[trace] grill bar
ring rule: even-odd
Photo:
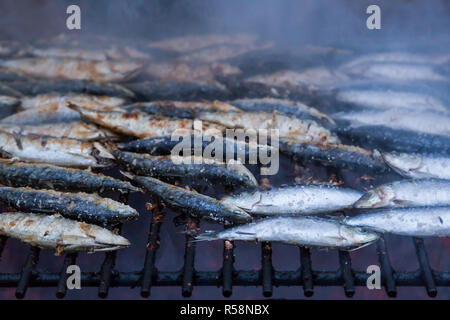
[[[2,255],[2,254],[7,242],[7,239],[9,239],[5,236],[0,236],[0,260]]]
[[[234,253],[234,242],[226,240],[228,241],[224,241],[223,257],[222,274],[222,293],[224,297],[230,297],[232,293],[233,279],[233,275]]]
[[[262,285],[261,270],[238,270],[234,272],[233,284],[237,286],[258,286]],[[294,271],[274,271],[273,276],[273,286],[282,286],[303,285],[302,275],[300,270]],[[342,286],[342,281],[341,270],[336,271],[311,271],[314,278],[314,285],[319,286]],[[142,277],[142,271],[134,272],[119,272],[111,281],[111,287],[131,287],[138,286]],[[153,286],[181,286],[183,283],[183,271],[176,271],[172,272],[157,272]],[[412,287],[423,286],[423,279],[420,270],[412,272],[396,272],[394,278],[398,286]],[[195,286],[220,286],[220,282],[221,270],[217,271],[196,271],[195,276]],[[30,279],[29,287],[53,287],[57,285],[60,277],[60,273],[51,273],[43,272],[36,275]],[[81,272],[81,279],[82,287],[98,287],[101,280],[98,272]],[[12,274],[0,274],[0,287],[16,287],[21,277],[21,273],[16,273]],[[450,286],[450,272],[440,272],[432,271],[436,286],[441,286],[446,287]],[[367,279],[370,275],[365,272],[359,271],[354,271],[355,286],[366,286]]]
[[[111,280],[112,279],[115,265],[115,261],[117,256],[117,251],[113,251],[105,253],[105,258],[100,270],[101,280],[99,287],[98,294],[99,298],[106,298],[108,294]],[[128,204],[129,193],[124,193],[120,195],[119,200],[121,202],[124,204]],[[122,226],[122,223],[117,226],[119,235],[120,234]]]
[[[354,283],[353,272],[351,268],[351,260],[349,252],[340,250],[339,253],[339,257],[340,269],[342,273],[342,277],[344,281],[344,290],[345,294],[348,298],[353,296],[355,292]]]
[[[141,290],[141,296],[146,297],[150,296],[152,280],[156,272],[157,272],[155,267],[156,253],[160,245],[159,234],[164,215],[160,202],[156,201],[153,209],[152,210],[152,219],[150,225],[150,229],[146,246],[146,252],[142,279]]]
[[[311,297],[314,293],[313,277],[311,257],[310,251],[309,249],[304,247],[300,247],[300,251],[301,273],[301,281],[303,286],[304,294],[307,297]]]
[[[186,232],[186,239],[184,261],[183,272],[182,289],[182,293],[183,297],[191,297],[194,283],[195,270],[194,267],[196,243],[192,241],[198,233],[198,228],[199,223],[197,219],[192,217],[187,217]]]
[[[60,277],[57,286],[56,297],[58,298],[62,298],[66,295],[67,289],[67,285],[66,283],[68,278],[67,269],[70,265],[74,265],[76,262],[77,254],[75,253],[70,253],[65,256],[62,268],[61,267]]]
[[[377,253],[379,257],[379,261],[381,265],[381,272],[384,279],[384,285],[387,293],[389,297],[396,297],[397,294],[396,283],[392,266],[391,265],[387,250],[387,248],[384,237],[382,235],[376,244],[377,248]]]
[[[437,295],[437,291],[432,272],[429,262],[426,250],[425,249],[423,239],[419,238],[412,238],[416,249],[416,252],[420,267],[422,275],[422,277],[426,287],[428,295],[431,297],[435,297]]]
[[[31,280],[37,264],[39,259],[40,248],[35,247],[31,247],[30,252],[27,258],[25,265],[19,278],[15,294],[16,298],[20,299],[24,298],[28,287]]]
[[[273,292],[272,279],[273,268],[272,263],[272,247],[271,243],[267,242],[263,242],[261,245],[262,249],[262,281],[263,295],[266,297],[271,297]]]

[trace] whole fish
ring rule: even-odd
[[[395,171],[404,177],[421,179],[426,178],[450,179],[450,157],[444,155],[426,154],[418,154],[396,153],[383,153],[382,156],[386,163]]]
[[[79,113],[71,109],[67,105],[69,102],[65,103],[45,104],[35,108],[30,108],[12,115],[1,120],[2,123],[5,123],[17,125],[32,125],[68,122],[80,121],[81,117]],[[94,110],[117,110],[117,107],[98,105],[86,105],[85,109],[91,108]]]
[[[330,117],[314,108],[308,106],[300,102],[291,100],[270,98],[263,98],[261,99],[256,98],[252,99],[241,99],[230,101],[230,104],[246,112],[256,112],[261,111],[269,113],[277,112],[289,116],[295,116],[304,120],[313,120],[325,126],[335,125],[334,121]]]
[[[356,216],[344,218],[344,224],[351,226],[355,226],[374,231],[384,233],[389,233],[401,235],[421,237],[450,237],[450,207],[414,207],[412,208],[401,208],[379,209],[360,214]]]
[[[79,93],[84,94],[89,94],[103,96],[130,98],[134,98],[135,94],[130,90],[120,85],[113,83],[107,83],[90,81],[74,80],[38,80],[34,81],[21,81],[8,83],[9,90],[13,90],[27,96],[32,96],[50,93],[75,94]]]
[[[433,111],[448,113],[448,110],[442,102],[435,98],[429,95],[425,95],[412,92],[408,92],[385,90],[342,90],[337,93],[336,98],[337,101],[349,105],[375,109],[381,110],[396,109],[405,109],[414,111],[419,110],[435,110]]]
[[[124,85],[135,94],[137,99],[143,101],[166,100],[190,101],[209,100],[222,100],[229,99],[231,94],[226,87],[216,82],[194,81],[146,81],[142,82],[128,83]]]
[[[279,148],[280,152],[293,156],[295,160],[303,162],[318,162],[322,165],[336,168],[353,169],[363,168],[375,172],[383,172],[388,170],[389,168],[384,162],[380,153],[375,150],[373,151],[354,146],[339,144],[316,145],[287,141],[279,141]]]
[[[93,173],[89,171],[69,168],[65,168],[46,164],[26,163],[0,159],[0,183],[6,186],[15,187],[21,187],[32,186],[37,189],[51,189],[63,191],[100,192],[109,191],[132,192],[141,191],[129,183],[125,181],[118,180],[111,177]]]
[[[130,243],[127,239],[108,230],[98,226],[72,220],[68,219],[56,214],[51,216],[29,213],[16,212],[12,213],[2,213],[0,216],[0,233],[4,236],[15,238],[31,245],[45,249],[54,249],[56,255],[60,255],[64,252],[71,252],[86,251],[91,253],[96,252],[100,252],[111,251],[129,247]]]
[[[450,206],[450,180],[430,179],[421,179],[419,180],[402,180],[390,183],[384,184],[368,191],[354,204],[354,208],[376,208],[409,206]]]
[[[450,135],[450,117],[448,117],[444,114],[431,111],[413,111],[403,112],[398,109],[391,109],[384,111],[375,111],[347,112],[338,113],[333,115],[334,119],[349,121],[351,127],[368,126],[385,126],[393,129],[404,130],[428,134],[443,135]]]
[[[199,119],[219,124],[231,128],[238,128],[258,130],[259,129],[272,129],[279,130],[279,139],[292,140],[298,142],[304,142],[320,144],[335,143],[339,143],[339,139],[327,129],[321,126],[312,120],[302,120],[275,113],[254,112],[236,113],[231,112],[225,113],[213,112],[204,112],[199,114]]]
[[[48,93],[44,94],[40,94],[35,96],[26,96],[21,99],[21,108],[26,109],[34,108],[39,107],[44,105],[63,106],[67,106],[68,102],[80,105],[94,109],[106,110],[110,110],[119,109],[114,107],[119,107],[125,103],[125,99],[120,97],[108,96],[102,96],[90,94],[80,94],[82,93],[74,94],[65,94]]]
[[[450,154],[450,137],[446,135],[430,134],[409,130],[395,129],[381,125],[367,125],[365,126],[353,127],[349,126],[336,128],[335,131],[342,140],[352,144],[357,144],[366,148],[371,148],[387,152],[394,151],[412,153],[425,153]]]
[[[252,173],[243,165],[235,162],[227,164],[223,162],[208,158],[190,156],[181,157],[161,156],[153,156],[128,152],[118,151],[112,151],[118,162],[125,166],[127,170],[139,175],[154,177],[161,180],[171,182],[170,179],[181,179],[192,182],[197,181],[206,181],[212,184],[216,184],[228,186],[256,187],[258,183]]]
[[[46,163],[55,165],[79,167],[107,167],[111,165],[110,159],[114,158],[102,148],[100,144],[96,143],[85,142],[73,139],[31,135],[18,135],[0,131],[0,150],[5,158],[16,158],[28,162]]]
[[[233,224],[250,222],[252,219],[250,215],[236,206],[225,204],[211,197],[168,184],[151,177],[136,176],[132,176],[126,173],[126,176],[132,178],[135,183],[144,188],[153,196],[160,198],[163,203],[168,207],[182,213],[188,214],[199,218],[228,225]]]
[[[136,219],[139,215],[137,211],[129,206],[108,198],[103,198],[93,194],[61,192],[50,190],[38,190],[27,188],[0,187],[0,200],[7,206],[15,209],[21,211],[49,214],[59,213],[66,218],[102,225],[112,225],[131,220]]]
[[[248,192],[244,192],[234,195],[226,196],[221,199],[222,203],[231,204],[240,208],[253,215],[306,215],[337,211],[349,208],[362,196],[362,192],[356,190],[325,185],[300,185],[277,188],[266,190],[259,190]]]
[[[202,155],[212,142],[206,139],[202,139],[200,144],[197,146],[195,138],[195,135],[188,135],[178,138],[180,139],[174,139],[170,136],[165,136],[153,138],[145,138],[117,144],[118,148],[123,151],[142,153],[147,153],[151,155],[171,155],[175,147],[181,143],[182,143],[185,148],[185,141],[187,141],[187,148],[191,150],[191,154],[194,154],[196,150],[200,150]],[[222,150],[223,162],[228,158],[234,159],[236,155],[243,158],[245,163],[250,163],[249,158],[253,155],[263,154],[269,156],[279,151],[273,146],[258,144],[252,144],[245,141],[236,140],[224,137],[218,148]],[[212,150],[211,155],[215,157],[219,157],[215,150]],[[231,150],[231,157],[228,153],[228,150]]]
[[[333,219],[324,219],[316,217],[275,217],[259,220],[252,223],[227,229],[217,232],[208,232],[197,236],[196,240],[203,241],[220,240],[267,241],[280,242],[295,245],[311,247],[346,249],[357,249],[363,247],[372,243],[378,239],[378,235],[374,233],[364,231],[359,228],[351,227],[344,225]]]
[[[131,112],[136,111],[142,112],[153,115],[159,115],[169,117],[184,118],[191,119],[195,118],[198,113],[202,111],[221,112],[227,112],[231,111],[238,112],[239,109],[227,103],[218,101],[208,102],[194,102],[172,101],[155,101],[151,102],[138,102],[130,105],[124,106],[124,109]]]
[[[428,65],[416,64],[388,63],[378,63],[371,62],[367,63],[363,63],[350,67],[345,70],[346,75],[353,77],[378,80],[381,79],[385,80],[409,82],[410,81],[448,81],[448,79],[432,66]]]
[[[115,132],[140,138],[164,136],[168,136],[175,132],[177,132],[183,135],[189,134],[194,132],[194,120],[188,119],[176,119],[160,116],[150,115],[140,112],[108,111],[97,111],[84,108],[71,104],[68,107],[78,112],[85,118],[103,127],[105,127]],[[206,123],[202,123],[201,129],[205,131],[209,129],[215,129],[220,135],[225,130],[223,127]]]
[[[17,108],[20,104],[20,100],[14,97],[8,96],[0,95],[0,119],[7,117],[15,113],[17,109]]]
[[[112,61],[105,61],[87,60],[71,58],[52,58],[26,58],[0,61],[0,66],[13,71],[17,71],[33,77],[52,79],[73,80],[83,80],[109,82],[118,81],[123,81],[128,80],[136,76],[140,71],[142,64],[136,62]]]
[[[79,121],[73,121],[75,122],[61,123],[55,123],[32,125],[20,125],[4,124],[0,123],[0,131],[22,135],[35,135],[57,137],[64,137],[86,141],[92,141],[106,139],[117,139],[117,135],[107,130],[100,129],[95,125]]]

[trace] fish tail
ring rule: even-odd
[[[218,240],[221,238],[218,236],[219,232],[213,231],[208,231],[208,230],[203,233],[198,235],[192,242],[207,241],[211,241]]]

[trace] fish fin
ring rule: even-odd
[[[192,240],[193,242],[206,241],[210,241],[217,240],[219,239],[218,234],[218,232],[210,230],[209,231],[205,231],[205,232],[196,236],[194,240]]]
[[[403,206],[413,206],[416,204],[412,201],[404,200],[393,200],[393,201],[396,205]]]
[[[103,158],[105,158],[115,160],[115,158],[103,145],[98,142],[94,142],[93,145],[99,152],[99,156]]]
[[[370,245],[377,241],[378,241],[378,239],[373,241],[368,242],[356,247],[347,249],[346,251],[350,252],[355,251]]]
[[[128,172],[127,172],[120,170],[119,171],[120,173],[127,178],[131,180],[132,180],[136,177],[134,175]]]

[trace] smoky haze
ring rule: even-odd
[[[26,0],[22,1],[2,0],[0,4],[0,38],[5,39],[24,39],[28,40],[57,34],[62,32],[104,34],[126,37],[154,39],[197,33],[222,33],[245,32],[257,33],[265,38],[276,41],[280,44],[301,45],[305,43],[339,45],[370,45],[377,41],[394,46],[401,42],[411,42],[437,40],[448,44],[450,25],[450,2],[442,0],[418,1],[407,0],[389,1],[366,0],[362,1],[343,0],[339,1],[325,0],[267,0],[227,1],[217,0],[203,1],[159,0],[150,1],[138,0],[113,0],[83,1],[67,0],[61,1],[39,0]],[[67,16],[66,9],[69,4],[78,4],[82,9],[82,31],[70,31],[66,29],[65,22]],[[367,30],[365,22],[367,17],[366,8],[373,3],[381,7],[382,29],[377,31]]]

